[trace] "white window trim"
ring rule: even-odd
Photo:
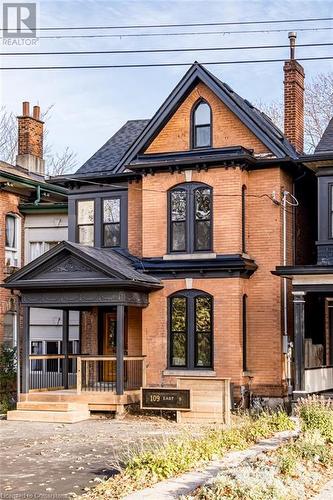
[[[5,265],[11,267],[21,267],[21,240],[22,242],[21,233],[21,219],[20,215],[12,212],[5,213],[5,221],[8,216],[14,218],[16,222],[15,221],[16,243],[16,247],[11,247],[5,246]],[[17,265],[14,265],[12,259],[15,259],[17,261]],[[10,264],[7,264],[8,260],[10,260]]]

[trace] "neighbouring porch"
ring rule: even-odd
[[[295,370],[295,392],[300,394],[305,393],[313,393],[324,392],[333,390],[333,294],[329,290],[323,293],[319,292],[300,290],[293,290],[294,304],[294,348]]]

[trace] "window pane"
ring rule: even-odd
[[[186,366],[186,334],[178,332],[177,333],[173,333],[172,338],[172,345],[171,347],[172,351],[171,356],[171,360],[172,366]]]
[[[103,220],[104,222],[115,223],[119,223],[120,221],[120,199],[118,198],[113,198],[115,199],[104,200],[103,205]]]
[[[206,332],[197,332],[196,345],[197,349],[196,356],[196,367],[202,367],[206,368],[211,366],[211,334]]]
[[[207,332],[211,330],[211,297],[197,297],[195,305],[196,313],[196,331]]]
[[[186,328],[186,297],[173,297],[171,303],[171,330],[175,332],[180,332],[180,331],[184,332]]]
[[[211,205],[211,190],[207,188],[195,189],[195,214],[196,220],[206,220],[210,219]]]
[[[211,250],[211,239],[210,222],[209,220],[207,221],[197,221],[196,224],[196,236],[195,249],[198,250]]]
[[[195,125],[205,125],[210,124],[211,120],[211,117],[210,108],[207,103],[203,103],[199,104],[195,111]]]
[[[31,344],[31,354],[34,355],[42,355],[42,341],[32,341]],[[42,371],[42,360],[32,360],[31,363],[31,370],[34,371]]]
[[[172,250],[175,251],[185,251],[186,249],[186,242],[185,231],[186,225],[185,227],[185,222],[173,222],[172,225]]]
[[[171,194],[171,220],[174,221],[184,221],[186,218],[186,192],[184,191],[173,191]]]
[[[85,245],[89,246],[93,246],[94,244],[94,227],[95,226],[92,225],[88,226],[79,226],[79,243]]]
[[[58,354],[58,342],[54,341],[50,341],[46,342],[46,353],[51,355],[54,354]],[[57,372],[58,370],[58,359],[50,359],[48,360],[47,361],[47,371],[50,372]]]
[[[109,247],[113,247],[120,246],[120,224],[104,224],[104,246]]]
[[[11,215],[7,215],[6,218],[5,245],[7,247],[12,248],[16,248],[16,219],[15,217]]]
[[[79,201],[78,204],[78,224],[93,224],[94,222],[94,200],[85,200],[83,201]]]
[[[209,125],[205,126],[197,126],[195,129],[195,147],[201,147],[210,146],[211,140],[211,129]]]

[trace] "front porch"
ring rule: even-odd
[[[10,277],[5,286],[12,289],[20,290],[23,313],[23,329],[18,346],[18,391],[19,407],[23,412],[25,408],[41,407],[44,412],[48,403],[55,412],[62,408],[73,408],[70,404],[87,405],[87,410],[122,411],[124,405],[139,401],[140,388],[145,385],[146,369],[142,335],[142,309],[147,307],[149,293],[162,287],[159,280],[133,270],[131,259],[115,251],[87,247],[67,242],[63,242]],[[30,331],[31,308],[62,311],[61,340],[50,344],[58,345],[55,351],[33,352]],[[80,311],[80,332],[77,352],[71,349],[69,317],[71,311]]]

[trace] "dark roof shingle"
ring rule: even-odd
[[[98,175],[107,172],[111,173],[116,167],[123,156],[148,123],[150,120],[129,120],[89,159],[77,170],[76,175],[94,174]]]
[[[315,150],[315,153],[325,152],[329,152],[333,151],[333,117],[332,117],[321,138]]]

